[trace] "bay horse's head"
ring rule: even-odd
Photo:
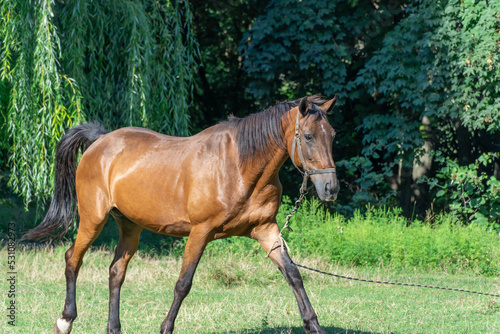
[[[331,201],[336,200],[339,188],[334,161],[332,155],[332,145],[335,135],[335,131],[329,123],[326,115],[335,105],[336,97],[318,106],[312,101],[305,97],[300,101],[294,126],[288,126],[287,137],[289,154],[294,164],[298,168],[303,170],[305,174],[305,180],[310,177],[315,186],[319,198],[323,201]],[[290,135],[291,129],[293,129],[293,141]]]

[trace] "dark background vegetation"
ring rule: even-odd
[[[333,152],[342,186],[339,199],[326,209],[350,216],[367,205],[400,207],[404,216],[431,220],[434,214],[449,212],[462,224],[474,223],[499,229],[500,225],[500,95],[500,33],[500,3],[496,1],[445,0],[441,1],[273,0],[173,1],[132,0],[107,2],[81,1],[61,2],[12,0],[1,4],[0,43],[0,157],[2,207],[9,213],[0,218],[4,227],[8,220],[23,216],[19,233],[38,222],[52,191],[54,147],[66,129],[82,121],[99,120],[111,129],[129,125],[144,126],[167,134],[184,135],[196,133],[226,118],[230,114],[242,117],[284,100],[292,100],[313,94],[339,98],[338,106],[329,118],[337,133]],[[286,196],[295,197],[301,179],[288,162],[280,174]],[[31,213],[26,214],[19,211],[23,201]]]

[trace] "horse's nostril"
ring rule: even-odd
[[[332,192],[332,187],[330,182],[327,182],[325,185],[325,191],[328,195],[329,194]]]

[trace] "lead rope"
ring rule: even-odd
[[[379,281],[346,276],[327,272],[312,268],[296,263],[291,261],[297,266],[308,270],[326,275],[344,279],[371,283],[391,285],[404,286],[428,288],[433,289],[437,289],[461,292],[490,296],[496,297],[500,297],[500,294],[495,294],[475,291],[463,289],[443,287],[419,284],[411,283],[405,283],[385,281]],[[279,235],[266,255],[267,259],[277,243],[280,242],[281,250],[282,255],[286,247],[288,253],[290,253],[290,249],[288,245],[282,235],[282,234],[286,227],[289,231],[293,231],[289,225],[289,219],[295,215],[307,192],[303,192],[301,187],[301,194],[299,198],[295,203],[294,207],[291,211],[287,216],[285,220],[285,224],[280,231]]]
[[[446,290],[453,291],[463,292],[482,295],[497,297],[500,297],[500,294],[496,294],[481,292],[474,291],[463,289],[443,287],[427,285],[411,283],[404,283],[384,281],[379,281],[359,278],[340,275],[326,272],[295,263],[296,266],[312,271],[326,275],[333,276],[339,278],[350,280],[354,280],[356,281],[373,283],[382,284],[404,286],[417,287]]]
[[[291,261],[297,266],[308,270],[326,275],[344,279],[371,283],[391,285],[404,286],[416,287],[445,290],[469,293],[496,297],[500,297],[500,294],[495,294],[462,289],[427,285],[412,283],[405,283],[385,281],[379,281],[346,276],[327,272],[312,268],[296,263]],[[285,224],[280,231],[279,235],[266,255],[266,259],[270,254],[279,241],[280,243],[282,255],[286,247],[288,253],[290,253],[290,249],[282,235],[282,233],[286,227],[289,231],[293,231],[289,225],[289,219],[295,215],[307,192],[307,191],[304,192],[301,187],[301,194],[299,198],[295,203],[294,207],[285,219]]]

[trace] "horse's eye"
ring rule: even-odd
[[[305,134],[304,137],[306,140],[307,141],[311,141],[313,138],[312,134]]]

